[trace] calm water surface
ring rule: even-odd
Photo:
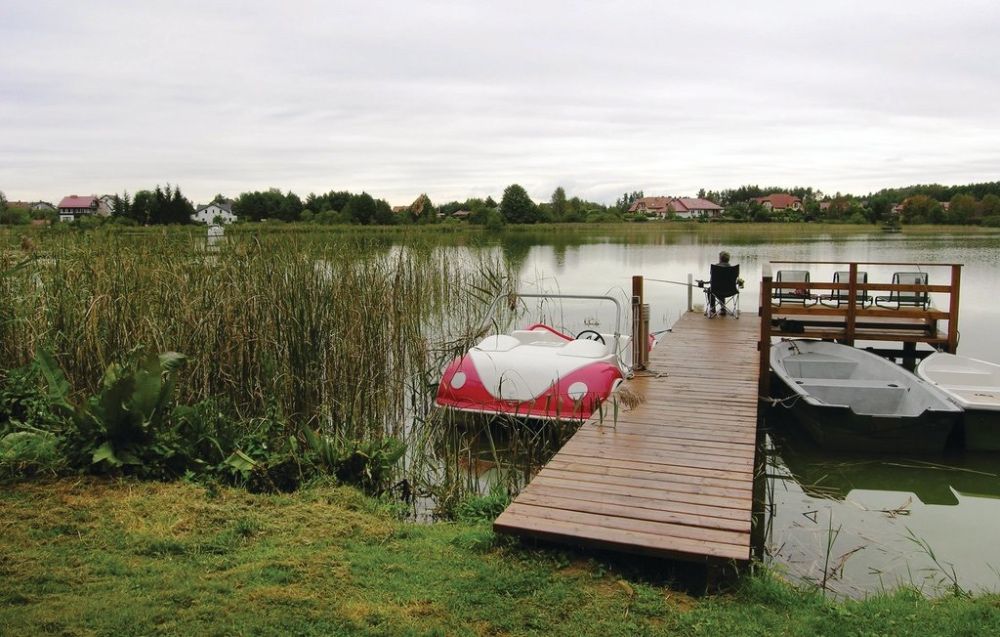
[[[928,458],[835,456],[811,446],[778,412],[767,419],[771,447],[768,470],[767,558],[795,580],[821,583],[838,595],[858,596],[903,584],[918,586],[932,594],[955,584],[967,590],[1000,591],[1000,455],[946,455]],[[559,237],[509,236],[502,241],[503,256],[520,272],[521,289],[580,294],[612,294],[628,302],[632,274],[647,276],[646,298],[651,307],[651,330],[667,329],[687,307],[687,287],[648,279],[686,281],[689,273],[705,278],[720,249],[728,250],[746,282],[741,303],[743,312],[756,313],[761,273],[771,260],[963,263],[959,353],[1000,362],[1000,338],[995,337],[1000,315],[1000,235],[978,236],[913,237],[875,232],[847,237],[813,236],[776,241],[736,235],[653,235],[635,239],[595,235],[564,240]],[[547,310],[573,330],[600,323],[603,330],[613,322],[612,311],[569,305]],[[870,281],[889,281],[897,266],[866,266]],[[837,266],[810,267],[813,281],[831,280]],[[928,268],[930,284],[949,282],[948,268]],[[703,296],[695,289],[695,304],[703,304]]]

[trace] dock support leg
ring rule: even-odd
[[[766,540],[767,474],[767,460],[766,437],[764,423],[766,408],[762,405],[758,407],[752,492],[751,529],[751,558],[759,561],[763,559]]]
[[[914,371],[917,359],[916,354],[916,342],[904,342],[902,349],[903,353],[902,362],[903,367],[909,371]]]

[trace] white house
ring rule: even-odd
[[[108,217],[112,215],[114,208],[115,195],[106,194],[98,198],[98,204],[97,213],[99,216]]]
[[[192,216],[192,220],[199,223],[212,224],[217,222],[225,224],[233,222],[237,220],[237,216],[232,211],[232,205],[229,201],[224,203],[212,203],[198,207]]]

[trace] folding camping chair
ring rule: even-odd
[[[899,309],[905,306],[926,309],[930,303],[929,293],[925,291],[901,291],[891,290],[888,296],[875,297],[875,304],[879,306],[894,309]],[[928,274],[924,272],[895,272],[892,277],[891,284],[903,284],[928,285]]]
[[[739,265],[731,265],[711,264],[709,287],[704,287],[705,281],[699,281],[699,287],[703,288],[706,296],[705,313],[711,319],[714,315],[710,310],[712,304],[713,295],[718,305],[717,313],[723,316],[729,315],[739,319],[739,277],[740,269]]]
[[[807,288],[789,288],[785,287],[779,288],[775,287],[772,293],[772,304],[780,304],[786,302],[802,303],[804,306],[809,303],[816,303],[817,297]],[[810,283],[810,275],[808,271],[804,270],[778,270],[774,279],[774,283]]]
[[[819,296],[819,302],[825,305],[839,307],[843,304],[849,303],[850,295],[850,290],[838,289],[836,290],[831,290],[831,294]],[[856,303],[863,308],[868,304],[872,303],[872,297],[868,294],[865,286],[868,282],[868,277],[867,272],[861,271],[857,271],[857,282]],[[838,271],[834,273],[833,283],[850,283],[850,271]]]

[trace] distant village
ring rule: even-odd
[[[114,212],[116,195],[98,195],[81,196],[74,194],[63,197],[57,205],[44,201],[29,202],[17,201],[8,201],[6,205],[10,209],[22,209],[32,213],[32,225],[44,225],[57,214],[59,222],[73,222],[85,217],[111,217]],[[196,223],[213,224],[225,224],[235,222],[237,217],[232,210],[232,201],[215,202],[197,207],[191,216],[191,220]]]
[[[701,190],[697,196],[645,196],[642,191],[626,193],[611,206],[570,197],[558,187],[550,200],[536,204],[518,184],[508,187],[500,204],[491,198],[449,202],[436,207],[424,193],[409,205],[392,206],[365,193],[333,192],[301,198],[276,189],[243,193],[233,201],[218,194],[211,203],[194,206],[175,189],[143,191],[141,196],[174,205],[172,213],[155,218],[132,213],[139,207],[139,193],[132,203],[127,195],[66,195],[56,205],[46,201],[0,201],[0,206],[15,213],[0,217],[1,223],[31,223],[35,225],[115,217],[131,217],[132,223],[198,223],[212,225],[268,220],[291,222],[383,224],[439,222],[506,223],[688,220],[707,221],[884,223],[944,223],[1000,226],[1000,182],[962,186],[916,186],[882,191],[864,198],[842,195],[828,196],[808,188],[777,192],[752,186],[714,192]]]

